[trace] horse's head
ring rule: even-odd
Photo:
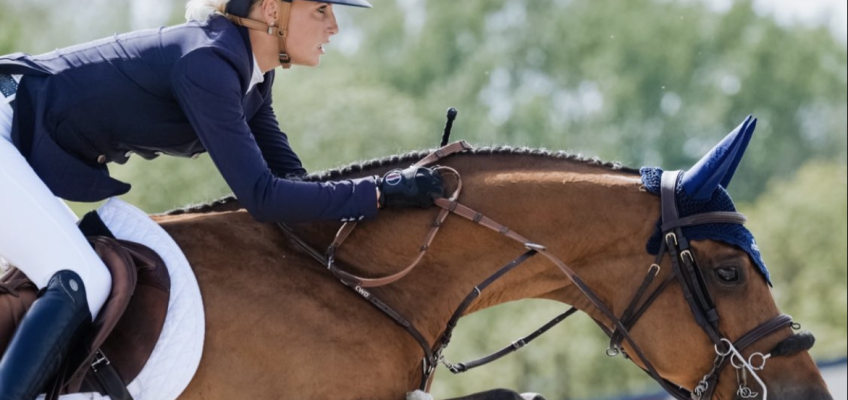
[[[635,352],[641,350],[658,374],[667,380],[697,393],[693,398],[714,399],[764,398],[786,400],[802,399],[819,400],[832,399],[807,350],[812,346],[812,334],[794,332],[792,320],[781,315],[771,293],[769,273],[751,233],[743,227],[744,217],[737,213],[727,192],[727,188],[752,135],[756,121],[749,118],[693,167],[685,172],[670,172],[652,168],[642,168],[642,179],[645,189],[661,198],[661,217],[654,234],[647,244],[648,251],[657,256],[657,265],[650,270],[664,286],[654,282],[639,300],[628,294],[628,302],[634,303],[629,316],[622,318],[625,325],[633,325],[631,331],[638,349],[621,334],[614,335],[614,340],[639,364],[650,369]]]

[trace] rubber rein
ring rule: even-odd
[[[340,229],[325,255],[314,249],[284,224],[277,224],[285,234],[332,273],[339,281],[376,307],[401,326],[413,337],[423,350],[421,390],[426,390],[432,375],[439,363],[443,364],[453,373],[461,373],[494,361],[523,347],[578,310],[572,307],[529,335],[490,355],[470,362],[454,364],[447,361],[442,354],[449,344],[458,320],[488,286],[532,257],[541,255],[562,271],[582,293],[612,324],[611,330],[600,322],[596,321],[612,340],[607,355],[613,356],[624,352],[622,344],[626,340],[644,366],[644,370],[677,400],[712,399],[722,369],[729,364],[736,368],[739,387],[738,396],[751,399],[759,394],[747,386],[748,374],[754,378],[763,391],[763,400],[767,399],[767,388],[757,374],[771,357],[791,354],[777,348],[768,354],[756,353],[746,359],[742,356],[741,351],[761,339],[787,327],[798,328],[789,316],[779,315],[750,331],[733,343],[724,337],[718,330],[718,316],[701,271],[682,232],[682,227],[710,223],[726,223],[741,224],[747,221],[743,215],[735,212],[714,212],[679,218],[675,202],[674,191],[679,172],[664,172],[662,182],[662,228],[665,239],[654,264],[649,267],[647,274],[621,318],[615,315],[574,271],[558,258],[549,253],[545,246],[533,242],[505,226],[458,202],[462,187],[460,174],[452,168],[441,166],[436,168],[444,175],[454,175],[457,181],[457,187],[449,198],[435,199],[435,205],[441,208],[417,255],[410,265],[399,272],[382,278],[365,278],[346,272],[339,267],[334,256],[337,250],[357,226],[357,222],[346,222]],[[429,249],[430,245],[449,214],[455,214],[495,231],[519,243],[527,251],[472,289],[450,318],[444,331],[433,345],[400,313],[384,302],[368,289],[388,285],[401,279],[414,269]],[[713,366],[692,393],[662,378],[630,335],[629,330],[666,287],[675,279],[679,281],[697,322],[715,345],[716,357]],[[414,166],[430,166],[449,155],[473,149],[467,142],[459,141],[440,148],[418,162]],[[643,298],[661,269],[660,265],[666,253],[670,256],[674,273],[663,282],[642,302]],[[808,349],[793,349],[792,354]]]

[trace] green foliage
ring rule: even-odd
[[[793,316],[817,337],[817,343],[812,353],[819,358],[832,358],[834,354],[845,354],[848,350],[846,339],[846,327],[848,323],[848,252],[846,245],[848,241],[848,168],[845,164],[816,161],[803,166],[792,179],[771,181],[767,190],[754,204],[743,208],[750,220],[749,227],[756,237],[773,277],[775,298],[783,311]]]
[[[446,5],[444,1],[429,1],[422,7],[424,22],[420,30],[402,29],[402,15],[393,1],[378,3],[389,10],[377,15],[356,12],[356,27],[366,33],[361,49],[340,65],[373,74],[368,84],[392,85],[401,93],[427,105],[458,106],[464,128],[457,133],[477,143],[503,143],[580,150],[633,165],[656,164],[671,168],[686,168],[751,112],[762,119],[752,153],[740,175],[749,184],[737,192],[738,199],[753,199],[770,177],[795,171],[808,157],[840,155],[845,153],[846,51],[826,30],[785,29],[753,12],[750,1],[737,2],[726,14],[711,13],[699,2],[581,0],[569,1],[545,0],[523,1],[500,0]]]
[[[492,364],[458,375],[451,375],[444,367],[438,370],[432,389],[434,398],[441,399],[502,387],[524,392],[539,392],[547,398],[560,400],[611,397],[627,393],[635,394],[659,390],[639,368],[621,357],[610,358],[605,355],[609,340],[591,319],[578,313],[519,351]],[[476,313],[461,320],[445,355],[453,363],[469,361],[489,354],[532,332],[544,323],[565,310],[565,305],[538,299],[506,304]]]
[[[274,105],[282,127],[310,171],[438,144],[447,106],[460,109],[453,137],[477,144],[507,144],[572,150],[631,165],[660,165],[668,169],[687,168],[751,112],[760,118],[760,124],[731,190],[735,199],[749,205],[743,207],[773,273],[777,303],[815,333],[820,341],[813,354],[822,357],[846,353],[846,171],[848,119],[848,58],[845,46],[821,28],[785,27],[753,11],[752,0],[739,0],[727,12],[712,12],[700,1],[650,0],[373,0],[373,11],[337,7],[342,30],[319,68],[278,71]],[[631,362],[603,357],[606,339],[592,322],[583,317],[565,323],[520,353],[483,369],[453,378],[440,371],[434,393],[445,398],[501,386],[542,393],[550,398],[569,399],[643,391],[651,383]],[[0,53],[22,51],[34,54],[132,29],[134,8],[128,3],[94,0],[86,4],[0,0]],[[128,165],[111,167],[113,175],[134,185],[126,200],[152,213],[220,197],[229,191],[207,155],[199,160],[158,159],[148,163],[134,158]],[[464,318],[448,356],[455,361],[474,358],[522,336],[563,307],[549,302],[535,301],[507,305]],[[156,0],[155,6],[171,6],[168,23],[180,23],[184,5],[183,0]],[[77,213],[97,206],[74,204]]]

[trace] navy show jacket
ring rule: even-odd
[[[124,164],[133,152],[147,159],[163,154],[188,157],[207,151],[239,201],[259,221],[298,221],[373,218],[378,210],[374,178],[318,183],[285,179],[307,173],[279,127],[271,105],[274,70],[265,74],[264,82],[247,91],[254,66],[247,30],[215,15],[205,23],[192,22],[171,27],[128,33],[36,56],[20,53],[0,57],[0,73],[24,75],[18,88],[12,132],[13,141],[54,195],[71,201],[96,201],[128,192],[131,186],[109,177],[106,162]]]

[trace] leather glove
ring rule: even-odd
[[[425,208],[432,206],[434,198],[443,197],[445,191],[443,178],[439,172],[430,168],[413,166],[402,170],[400,169],[391,170],[377,180],[377,184],[381,193],[380,202],[380,207],[410,207],[414,206]]]

